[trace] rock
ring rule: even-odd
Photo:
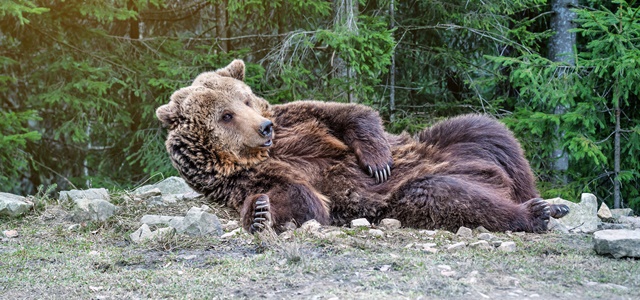
[[[484,240],[480,240],[482,241],[478,241],[470,244],[468,245],[472,248],[487,250],[493,249],[493,246],[490,245],[488,241]]]
[[[494,247],[500,247],[498,246],[502,245],[503,241],[499,240],[493,240],[489,242],[491,246],[492,245]]]
[[[612,214],[607,205],[603,202],[600,207],[597,213],[597,215],[602,221],[612,219]]]
[[[382,230],[376,229],[370,229],[369,231],[369,235],[380,238],[383,237],[384,237],[384,232]]]
[[[473,233],[471,229],[463,226],[461,226],[458,230],[456,234],[458,236],[465,238],[471,238],[473,237]]]
[[[548,230],[558,232],[567,234],[568,232],[569,234],[569,229],[557,219],[551,217],[547,226]]]
[[[90,189],[84,190],[79,190],[61,191],[59,194],[59,201],[72,201],[76,202],[77,200],[84,199],[96,199],[103,200],[109,203],[110,197],[108,191],[104,188],[94,188]]]
[[[208,213],[197,207],[192,207],[184,217],[182,222],[176,229],[179,233],[183,233],[192,236],[218,235],[218,236],[222,235],[222,227],[216,215]]]
[[[320,230],[321,226],[321,224],[317,221],[314,219],[304,222],[300,227],[300,229],[305,232],[312,233],[317,232]]]
[[[117,207],[109,202],[105,200],[101,199],[96,199],[78,198],[74,200],[76,204],[76,208],[74,212],[72,217],[75,222],[92,221],[103,222],[115,214]]]
[[[297,229],[297,227],[295,223],[291,222],[287,222],[283,225],[283,229],[286,231],[292,231],[296,229]]]
[[[323,234],[323,237],[326,238],[336,238],[345,235],[341,230],[334,230],[327,232]]]
[[[516,246],[515,242],[509,241],[505,242],[502,242],[498,248],[498,250],[505,252],[512,252],[516,251]]]
[[[476,231],[480,233],[489,233],[490,231],[486,229],[486,228],[482,226],[479,226],[475,228]]]
[[[133,191],[134,195],[139,195],[144,194],[152,190],[156,189],[160,190],[162,195],[195,193],[195,191],[189,187],[186,183],[183,178],[173,176],[166,179],[155,184],[143,186]]]
[[[232,231],[238,228],[239,228],[239,222],[236,220],[231,220],[224,224],[223,226],[223,230],[228,231]]]
[[[143,224],[140,228],[130,235],[131,240],[135,243],[140,243],[145,241],[163,239],[169,238],[175,234],[176,229],[172,227],[161,228],[157,230],[152,232],[147,224]]]
[[[5,237],[8,238],[15,238],[19,236],[19,234],[17,230],[6,230],[2,232]]]
[[[400,229],[401,227],[401,223],[399,220],[388,218],[382,219],[379,225],[382,228],[388,230],[393,230]]]
[[[466,243],[464,242],[459,242],[448,246],[446,250],[449,251],[455,251],[466,247]]]
[[[351,228],[362,227],[370,227],[371,225],[369,221],[365,218],[358,218],[360,219],[355,219],[351,221],[350,226]]]
[[[489,233],[481,233],[476,237],[480,240],[487,241],[491,241],[495,239],[497,237],[493,234]]]
[[[70,225],[67,229],[69,231],[76,231],[80,229],[81,228],[81,224],[76,224],[78,223]]]
[[[149,215],[145,215],[141,218],[140,222],[145,224],[152,225],[167,225],[172,227],[177,228],[182,224],[184,217],[174,216]]]
[[[436,235],[437,234],[437,230],[420,230],[419,233],[427,236],[432,237]]]
[[[548,202],[554,204],[566,204],[570,209],[570,213],[557,221],[567,227],[569,231],[591,233],[597,230],[600,220],[597,215],[598,206],[597,205],[597,199],[594,194],[587,193],[583,193],[581,197],[581,202],[577,204],[560,198],[549,199]]]
[[[640,219],[639,217],[625,216],[620,216],[617,221],[623,224],[627,224],[631,227],[636,228],[640,228]]]
[[[151,238],[152,234],[152,232],[147,224],[143,224],[140,228],[131,234],[130,235],[131,240],[135,243],[140,243]]]
[[[451,266],[447,265],[437,265],[437,268],[442,271],[450,271],[452,270]]]
[[[29,211],[33,207],[33,203],[28,202],[27,198],[17,195],[6,193],[0,192],[0,216],[4,216],[15,217],[19,216]]]
[[[137,197],[138,198],[142,200],[146,200],[152,197],[154,197],[161,196],[162,194],[161,190],[158,188],[153,188],[149,190],[142,193],[140,193],[136,195]]]
[[[622,209],[610,209],[611,215],[612,213],[612,218],[616,219],[620,217],[621,216],[631,216],[633,212],[634,211],[630,208],[626,208]]]
[[[242,233],[242,228],[237,228],[229,232],[224,234],[219,238],[226,239],[232,237],[233,237]]]
[[[633,225],[632,224],[612,223],[601,223],[598,228],[600,229],[598,230],[610,230],[629,229],[633,229]]]
[[[594,233],[594,248],[597,253],[602,255],[609,254],[616,258],[627,257],[640,257],[640,230],[602,230]]]

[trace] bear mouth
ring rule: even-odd
[[[271,146],[272,146],[273,142],[270,138],[269,140],[268,140],[262,145],[260,146],[262,147],[267,148]]]

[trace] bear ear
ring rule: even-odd
[[[203,89],[202,87],[185,87],[175,92],[171,95],[171,99],[169,103],[161,106],[156,110],[156,115],[158,119],[162,122],[164,126],[171,128],[178,123],[182,115],[180,107],[187,97],[195,91]]]
[[[163,126],[171,128],[178,123],[179,118],[179,114],[178,107],[174,103],[171,103],[160,106],[156,111],[156,115],[158,119],[162,122]]]
[[[227,77],[231,77],[241,81],[244,81],[245,75],[245,65],[243,61],[238,59],[237,59],[233,61],[229,64],[229,65],[221,69],[216,70],[215,73],[222,76]]]

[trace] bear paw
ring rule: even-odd
[[[522,204],[529,211],[531,218],[531,231],[537,233],[547,232],[547,226],[550,220],[551,210],[550,204],[544,200],[540,198],[534,198]]]
[[[360,166],[369,176],[375,178],[377,184],[382,183],[388,180],[391,174],[391,170],[393,165],[393,156],[392,158],[390,147],[388,143],[370,144],[359,141],[354,141],[352,147],[353,147]]]
[[[253,207],[253,218],[252,222],[250,226],[250,233],[261,231],[272,226],[272,219],[270,211],[270,203],[268,195],[262,195],[256,199]]]
[[[551,211],[550,216],[554,218],[561,218],[567,215],[570,211],[569,207],[567,205],[561,204],[553,204],[549,206]]]

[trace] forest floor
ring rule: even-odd
[[[3,237],[0,243],[0,299],[216,299],[220,298],[271,299],[590,299],[640,299],[640,260],[611,258],[594,254],[591,234],[552,234],[496,233],[497,238],[516,242],[516,252],[505,252],[467,247],[447,252],[446,245],[466,240],[443,230],[432,236],[413,229],[386,230],[383,237],[373,237],[367,229],[325,228],[321,231],[341,231],[336,235],[319,235],[297,231],[278,237],[267,234],[253,236],[243,233],[230,238],[177,236],[140,244],[132,243],[128,235],[140,226],[139,219],[145,214],[183,215],[190,207],[203,205],[204,199],[179,203],[171,207],[149,207],[124,200],[117,204],[122,208],[118,214],[105,223],[76,225],[68,220],[69,207],[54,200],[37,203],[34,213],[19,219],[0,219],[0,231],[17,230],[19,236],[11,238]],[[233,219],[234,215],[223,208],[214,207],[215,213],[222,218]],[[437,253],[424,250],[424,243],[436,243]]]

